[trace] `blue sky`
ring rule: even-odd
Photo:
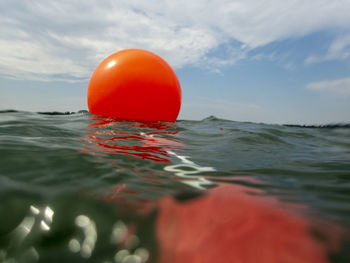
[[[232,120],[274,123],[323,124],[327,123],[350,122],[350,0],[291,0],[287,1],[273,0],[258,1],[248,0],[223,0],[203,1],[197,0],[161,1],[91,1],[38,1],[2,0],[0,6],[0,109],[13,109],[33,111],[75,111],[86,108],[86,92],[89,79],[94,69],[106,56],[125,48],[143,48],[154,52],[166,59],[175,70],[182,86],[183,98],[179,119],[201,119],[211,115]]]

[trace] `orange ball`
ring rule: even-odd
[[[156,54],[145,50],[137,49],[128,49],[113,54],[105,59],[95,70],[90,80],[87,95],[88,106],[90,113],[95,114],[132,120],[167,121],[174,122],[178,116],[181,104],[181,89],[179,81],[175,73],[168,63]]]

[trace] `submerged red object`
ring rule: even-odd
[[[156,54],[145,50],[137,49],[128,49],[113,54],[101,62],[92,75],[88,86],[87,99],[90,113],[95,114],[123,119],[133,120],[164,121],[174,122],[179,114],[181,103],[181,89],[179,81],[175,73],[168,63]]]
[[[283,262],[294,263],[324,263],[329,262],[327,256],[327,245],[310,234],[310,226],[306,220],[274,207],[277,203],[273,198],[264,198],[245,193],[247,188],[238,186],[221,184],[220,186],[210,190],[203,196],[191,200],[179,202],[170,197],[162,200],[160,204],[160,210],[157,225],[157,236],[159,248],[159,263],[181,263],[185,262],[202,263],[220,262],[273,263]]]

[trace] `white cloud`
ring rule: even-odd
[[[330,92],[341,95],[350,95],[350,78],[341,78],[343,79],[330,80],[318,82],[311,83],[306,86],[307,89],[309,89],[317,91],[323,91]]]
[[[330,45],[328,49],[327,54],[319,56],[310,56],[306,58],[305,62],[308,64],[316,63],[325,61],[330,60],[344,60],[350,58],[350,34],[348,35],[344,35],[340,36],[333,41]]]
[[[250,0],[219,0],[215,1],[197,0],[159,1],[154,0],[144,1],[132,0],[118,1],[98,0],[42,1],[2,0],[0,4],[0,74],[18,78],[51,79],[86,79],[101,60],[108,55],[121,49],[133,47],[148,49],[164,57],[172,66],[179,68],[188,65],[209,65],[214,68],[232,64],[245,57],[248,51],[285,38],[302,36],[312,32],[336,28],[346,32],[350,32],[350,1],[346,0],[331,1],[327,0],[314,0],[310,1],[294,0],[287,1],[273,0],[258,1]],[[340,41],[329,48],[337,57],[337,53],[344,56],[344,49]],[[217,56],[216,49],[225,49],[224,56]]]

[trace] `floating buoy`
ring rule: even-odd
[[[149,51],[138,49],[127,49],[113,54],[101,62],[93,73],[89,83],[87,95],[88,107],[91,114],[95,114],[123,119],[132,120],[165,121],[174,122],[179,114],[181,103],[181,89],[179,81],[175,73],[168,63],[159,56]]]

